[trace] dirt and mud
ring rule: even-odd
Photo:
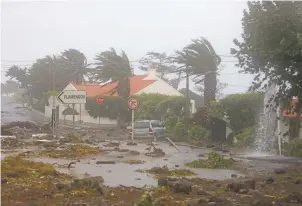
[[[125,141],[94,139],[83,134],[70,134],[65,134],[60,138],[52,139],[45,135],[25,137],[17,137],[12,141],[6,141],[6,150],[2,150],[1,160],[1,205],[40,205],[90,205],[140,206],[181,205],[189,206],[206,205],[237,206],[252,205],[287,205],[291,206],[302,205],[302,165],[300,160],[293,161],[287,161],[276,158],[253,158],[237,155],[237,156],[225,151],[213,151],[209,148],[194,148],[186,146],[179,146],[175,148],[168,143],[160,142],[152,144],[145,141],[135,141],[135,145]]]

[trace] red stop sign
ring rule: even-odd
[[[100,96],[99,95],[96,99],[96,100],[98,104],[102,104],[104,102],[104,98]]]

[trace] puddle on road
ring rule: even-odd
[[[92,160],[92,157],[83,159],[75,164],[73,169],[58,168],[58,171],[70,174],[79,177],[84,177],[84,173],[94,176],[102,176],[104,179],[104,184],[113,187],[121,185],[126,186],[144,187],[145,185],[150,186],[157,186],[157,181],[153,175],[144,173],[134,172],[138,169],[149,169],[156,166],[166,166],[172,169],[184,168],[185,163],[199,158],[198,154],[210,152],[206,149],[193,149],[183,146],[177,146],[181,153],[174,148],[162,142],[155,147],[163,149],[166,153],[166,157],[156,158],[148,157],[144,155],[147,151],[148,145],[144,143],[139,143],[138,146],[128,146],[124,143],[120,145],[120,149],[126,149],[138,151],[142,154],[138,155],[131,155],[127,152],[122,152],[112,151],[108,153],[93,157],[97,160]],[[237,174],[239,177],[241,174],[235,171],[230,170],[210,169],[198,169],[185,167],[193,171],[198,175],[188,177],[196,177],[220,180],[231,178],[231,174]],[[39,158],[33,158],[33,160],[52,164],[57,163],[61,165],[68,165],[72,160],[61,159]],[[142,160],[146,162],[143,164],[135,164],[131,165],[122,162],[128,160]],[[107,164],[97,165],[95,161],[103,161],[115,161],[117,164]],[[123,156],[123,158],[118,158],[118,156]],[[98,146],[102,147],[103,143]],[[103,147],[107,149],[109,147]],[[179,166],[176,168],[175,165]]]

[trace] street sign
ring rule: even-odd
[[[104,98],[100,96],[99,96],[96,98],[97,104],[102,104],[104,102]]]
[[[137,99],[131,98],[128,100],[128,107],[130,110],[134,110],[138,108],[139,106],[139,101]]]
[[[86,100],[87,96],[86,91],[79,91],[73,90],[69,90],[67,91],[62,91],[57,97],[62,103],[67,104],[86,104]]]

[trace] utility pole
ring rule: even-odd
[[[56,113],[55,98],[55,94],[53,94],[52,97],[52,106],[53,104],[52,113],[52,124],[53,134],[53,138],[55,138],[56,128],[55,129],[56,125]],[[50,64],[52,64],[52,89],[54,93],[55,90],[55,68],[54,70],[53,65],[51,61]],[[52,61],[55,59],[51,60]]]
[[[185,127],[186,131],[188,130],[188,126],[189,112],[190,111],[189,108],[190,103],[189,96],[189,76],[188,65],[186,61],[186,69],[185,67],[186,75],[186,86],[185,101]],[[188,55],[188,54],[186,51],[186,60]]]

